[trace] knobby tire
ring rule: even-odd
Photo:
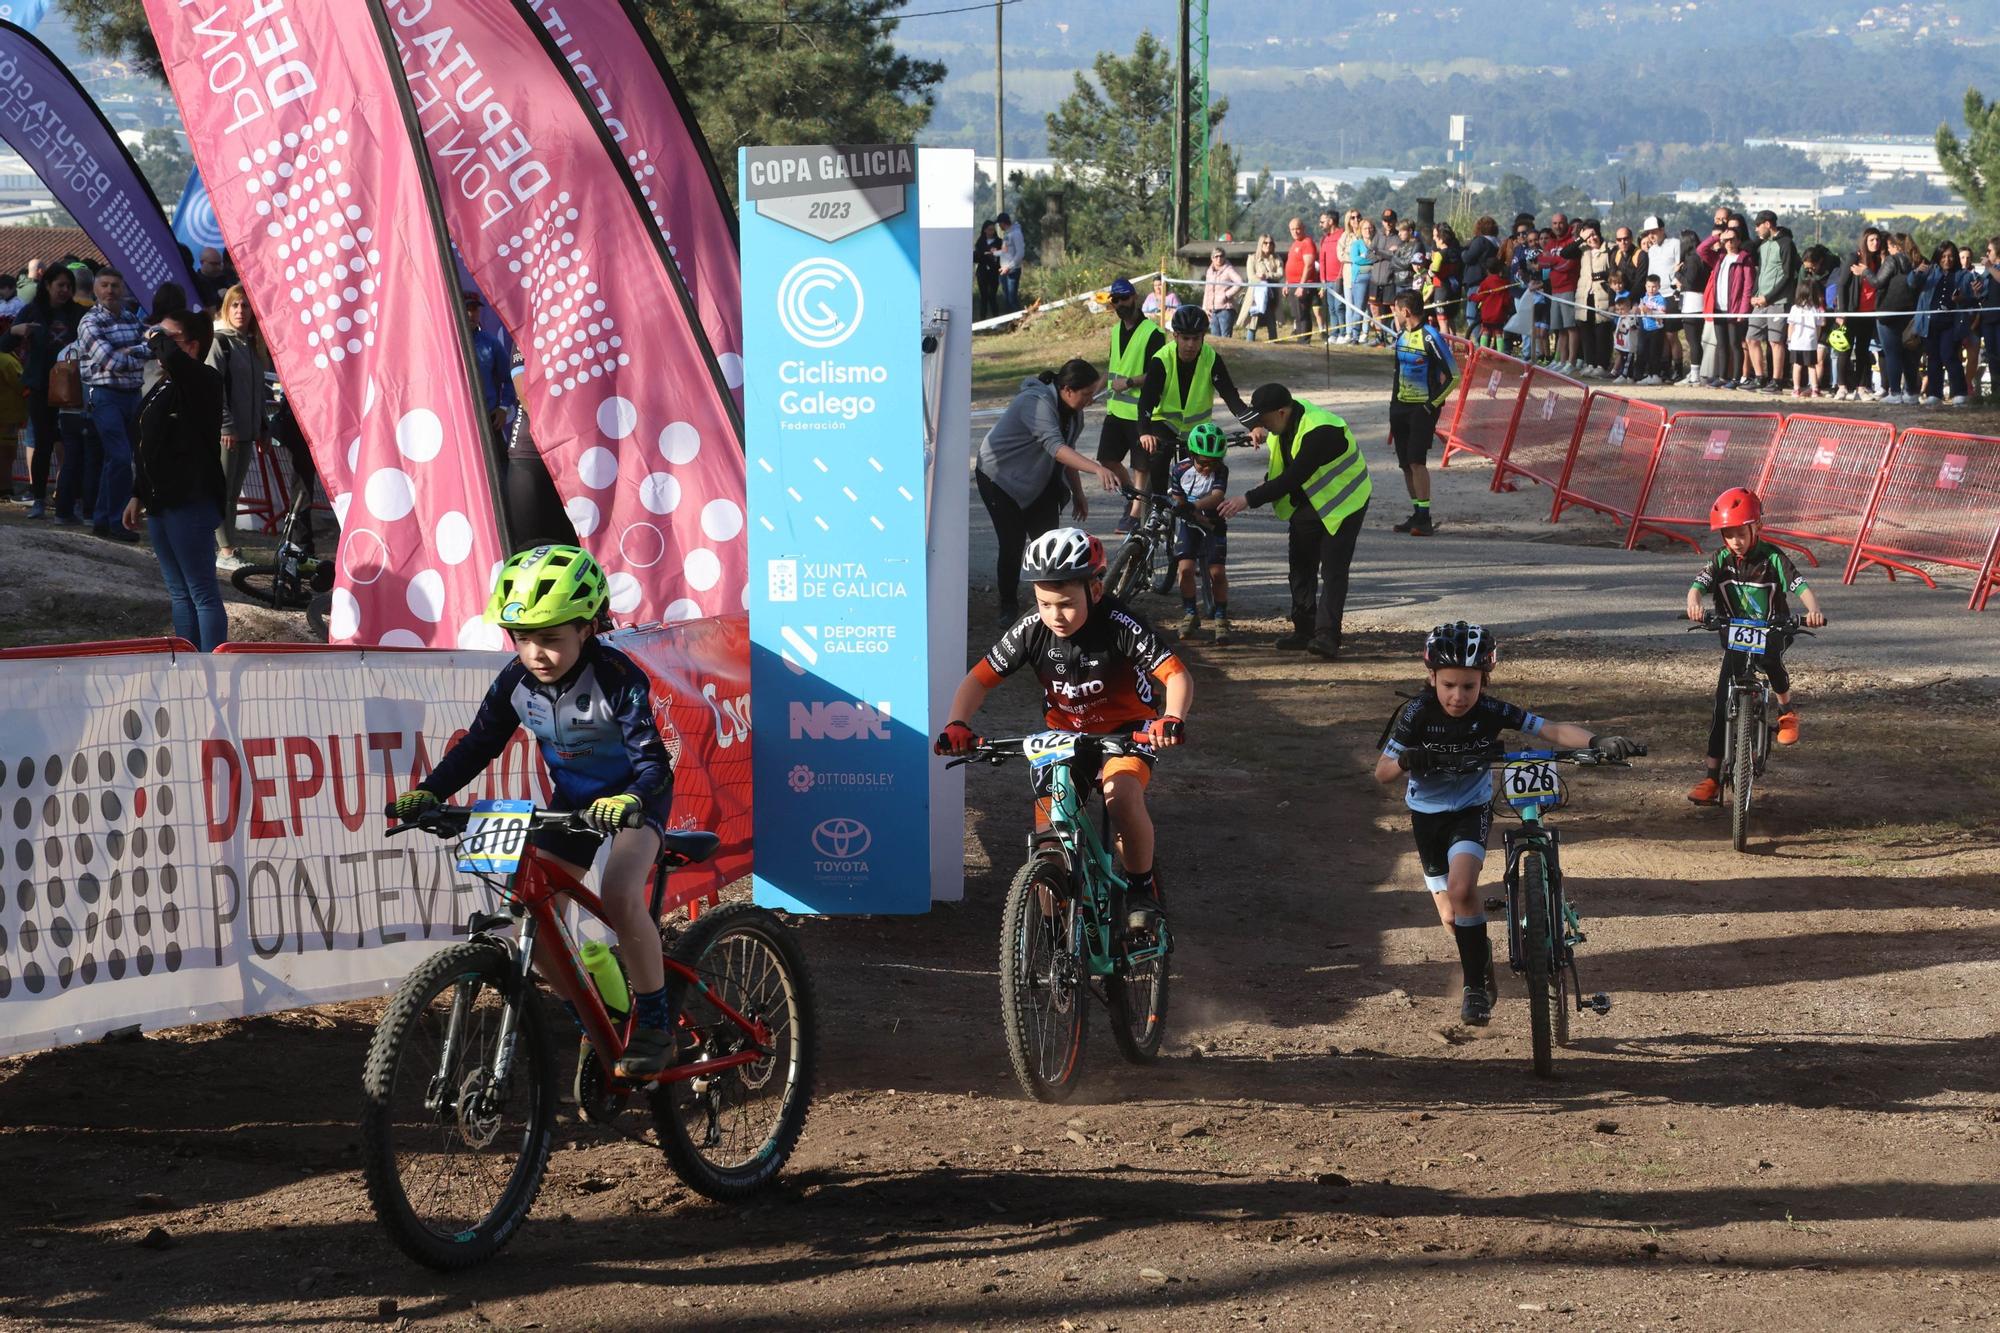
[[[1114,1041],[1125,1060],[1137,1064],[1151,1064],[1158,1056],[1166,1032],[1171,978],[1171,954],[1153,959],[1133,970],[1123,969],[1109,980],[1107,987],[1108,1006],[1112,1015]]]
[[[1073,917],[1079,906],[1068,890],[1068,872],[1061,859],[1039,855],[1022,866],[1009,889],[1004,908],[1000,947],[1000,982],[1003,1031],[1013,1073],[1025,1093],[1038,1102],[1061,1102],[1074,1092],[1082,1066],[1089,997],[1082,973],[1088,962],[1071,954]],[[1044,918],[1041,905],[1044,890],[1053,906],[1053,915]]]
[[[657,1084],[650,1104],[662,1148],[675,1174],[692,1189],[713,1200],[728,1202],[754,1194],[772,1184],[797,1145],[808,1114],[816,1063],[817,1025],[816,1000],[802,954],[790,930],[768,911],[749,904],[734,904],[704,913],[678,938],[671,955],[698,973],[709,988],[739,1012],[770,1026],[771,1056],[708,1077]],[[725,1055],[742,1049],[747,1039],[740,1028],[691,989],[681,999],[681,1015],[703,1040],[703,1053]]]
[[[1115,554],[1107,570],[1105,585],[1108,592],[1121,600],[1130,600],[1143,588],[1145,579],[1148,552],[1144,540],[1136,538],[1128,538]]]
[[[238,591],[266,605],[284,609],[298,609],[308,606],[313,598],[312,590],[301,582],[295,581],[292,590],[281,594],[278,587],[280,572],[276,565],[254,564],[241,566],[231,572],[231,582]]]
[[[1528,994],[1534,1073],[1544,1078],[1553,1076],[1552,1045],[1552,998],[1557,980],[1552,976],[1553,950],[1551,938],[1551,919],[1546,864],[1540,851],[1530,850],[1521,852],[1518,873]]]
[[[1741,852],[1746,848],[1755,777],[1756,729],[1761,723],[1760,711],[1746,698],[1741,703],[1736,720],[1733,757],[1734,773],[1731,812],[1731,836],[1734,850]]]
[[[417,1262],[438,1270],[463,1269],[485,1261],[501,1249],[529,1215],[549,1160],[558,1096],[553,1057],[532,987],[522,987],[508,952],[494,944],[474,941],[452,945],[427,959],[406,977],[375,1030],[364,1065],[364,1102],[360,1126],[364,1177],[375,1214],[399,1249]],[[525,1103],[526,1119],[518,1130],[497,1124],[484,1144],[473,1143],[462,1113],[466,1086],[492,1065],[500,1014],[510,1007],[517,1013],[515,1054],[508,1103]],[[452,1068],[440,1074],[444,1025],[461,994],[468,1011]],[[451,1090],[451,1104],[432,1111],[423,1105],[434,1078]],[[494,1196],[490,1204],[454,1210],[452,1201],[463,1193]],[[425,1164],[439,1168],[436,1182],[404,1180]]]

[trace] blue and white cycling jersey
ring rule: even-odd
[[[598,798],[629,793],[638,796],[651,822],[665,823],[672,797],[672,762],[656,725],[647,675],[630,658],[594,637],[587,638],[577,663],[563,679],[543,685],[517,660],[503,669],[485,697],[468,732],[440,760],[420,786],[447,800],[495,760],[519,728],[525,728],[536,740],[552,780],[555,808],[580,810]]]
[[[1471,754],[1487,749],[1508,729],[1539,737],[1544,727],[1544,718],[1484,693],[1464,716],[1455,718],[1446,712],[1432,689],[1426,688],[1400,710],[1383,751],[1392,758],[1417,745],[1442,754]],[[1412,775],[1407,782],[1406,803],[1411,810],[1427,813],[1446,813],[1484,804],[1493,797],[1489,764],[1469,774]]]

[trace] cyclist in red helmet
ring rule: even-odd
[[[1712,601],[1714,611],[1726,617],[1777,620],[1789,615],[1788,597],[1797,595],[1805,609],[1805,624],[1815,628],[1826,623],[1815,594],[1782,549],[1758,536],[1764,509],[1756,492],[1738,486],[1720,494],[1711,508],[1710,527],[1721,535],[1724,544],[1696,575],[1687,592],[1686,615],[1695,622],[1703,618],[1705,598]],[[1719,775],[1726,718],[1729,682],[1742,666],[1740,652],[1725,651],[1719,674],[1706,757],[1706,776],[1687,793],[1689,801],[1710,805],[1721,798]],[[1799,719],[1791,701],[1789,674],[1783,662],[1783,646],[1774,635],[1764,655],[1764,663],[1780,705],[1776,741],[1787,746],[1800,739]]]

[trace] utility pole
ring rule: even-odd
[[[1172,211],[1173,247],[1176,251],[1189,242],[1189,207],[1190,185],[1189,159],[1190,59],[1191,24],[1190,0],[1179,0],[1178,47],[1174,147],[1174,177]]]
[[[1004,0],[994,0],[995,30],[995,126],[996,138],[995,213],[1005,211],[1004,71],[1003,50],[1003,28]]]

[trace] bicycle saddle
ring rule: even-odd
[[[719,844],[719,835],[708,830],[666,831],[662,836],[662,852],[677,858],[684,864],[692,864],[704,861],[714,854]]]

